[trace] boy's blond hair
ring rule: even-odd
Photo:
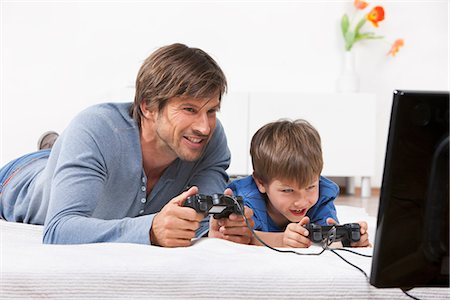
[[[282,119],[275,122],[269,123],[260,128],[254,135],[251,142],[250,151],[254,173],[253,175],[266,184],[270,184],[273,179],[284,180],[297,184],[301,188],[306,187],[317,179],[321,172],[323,167],[323,162],[320,135],[314,127],[307,121],[300,119],[294,120]]]

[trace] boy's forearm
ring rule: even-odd
[[[255,232],[261,240],[267,244],[272,247],[284,247],[283,242],[283,238],[284,232],[267,232],[255,231]],[[254,245],[262,246],[263,244],[255,238],[254,234],[252,237],[251,244]]]

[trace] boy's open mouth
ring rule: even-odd
[[[305,214],[306,210],[307,209],[302,209],[298,210],[290,210],[293,215],[298,216],[303,216]]]

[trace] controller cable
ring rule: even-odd
[[[368,277],[364,270],[355,265],[351,263],[336,252],[335,250],[340,250],[349,252],[365,257],[373,257],[370,255],[362,254],[355,251],[350,250],[342,248],[338,248],[334,249],[328,247],[335,241],[336,234],[336,228],[334,227],[329,231],[327,233],[327,238],[321,243],[322,247],[322,251],[315,253],[302,253],[292,250],[283,250],[275,248],[269,245],[260,238],[253,229],[250,225],[248,220],[238,202],[233,198],[240,212],[244,218],[246,225],[251,231],[254,237],[262,244],[268,248],[275,251],[283,253],[290,253],[298,255],[320,255],[327,250],[331,251],[347,263],[362,272],[368,280]]]
[[[286,253],[290,253],[298,255],[321,255],[324,251],[329,250],[340,258],[346,263],[360,271],[365,277],[369,283],[369,277],[365,271],[359,267],[354,264],[350,262],[335,251],[344,251],[348,252],[365,257],[371,258],[373,256],[364,254],[351,250],[343,248],[335,248],[335,249],[328,247],[335,241],[336,233],[336,228],[334,227],[327,232],[327,236],[321,244],[322,246],[322,251],[315,253],[302,253],[292,250],[283,250],[275,248],[269,245],[262,240],[256,233],[250,225],[248,220],[245,215],[243,210],[240,205],[234,197],[231,197],[235,203],[244,218],[246,225],[250,230],[255,238],[263,245],[268,248],[277,252]],[[404,294],[412,299],[421,300],[412,295],[401,289]]]

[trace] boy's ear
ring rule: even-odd
[[[253,172],[252,176],[257,186],[259,191],[262,193],[266,193],[266,189],[265,188],[262,180]]]

